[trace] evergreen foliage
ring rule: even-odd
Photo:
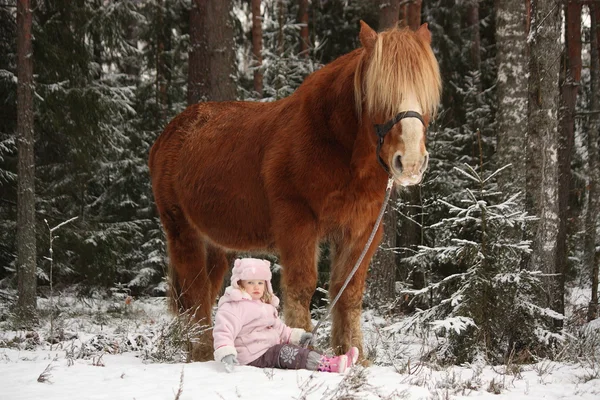
[[[374,29],[378,30],[378,16],[379,8],[375,1],[347,0],[332,0],[324,2],[313,2],[313,18],[309,19],[310,30],[314,36],[313,40],[319,48],[316,57],[325,65],[343,54],[349,53],[360,46],[358,35],[360,19],[364,21]]]
[[[250,50],[239,58],[240,66],[239,70],[240,92],[240,98],[248,100],[275,101],[290,96],[309,74],[321,67],[315,60],[315,54],[318,49],[313,46],[309,47],[308,54],[299,54],[300,31],[301,25],[296,21],[297,5],[294,1],[284,3],[284,17],[280,16],[279,3],[275,0],[269,0],[264,2],[262,18],[263,36],[263,48],[262,52],[263,62],[260,68],[263,74],[264,93],[259,96],[253,92],[253,73],[257,66],[253,65]],[[249,46],[251,42],[251,22],[246,22],[245,27],[246,45]],[[244,15],[245,21],[249,21],[252,17],[249,10],[240,4],[240,13]]]
[[[461,363],[483,358],[494,363],[504,362],[515,352],[530,351],[535,353],[563,338],[553,327],[554,320],[562,320],[562,315],[541,307],[540,272],[521,268],[521,254],[531,252],[529,241],[515,240],[508,232],[514,228],[525,229],[526,224],[536,218],[517,208],[515,200],[521,193],[505,196],[497,190],[494,179],[505,168],[497,170],[488,176],[465,164],[465,169],[456,169],[476,188],[465,188],[455,205],[440,199],[439,203],[446,207],[450,216],[428,228],[436,238],[435,246],[420,246],[418,253],[412,258],[413,263],[420,264],[428,273],[431,283],[423,289],[403,291],[412,298],[411,303],[418,307],[417,311],[405,321],[403,326],[426,325],[446,338],[438,350],[438,356],[447,361]]]
[[[185,107],[187,64],[187,21],[189,2],[177,0],[139,2],[127,0],[105,4],[96,0],[76,2],[60,1],[44,2],[34,9],[34,43],[36,163],[39,257],[39,276],[43,284],[48,276],[46,263],[40,260],[48,253],[47,232],[41,218],[47,218],[51,226],[78,215],[76,222],[64,228],[54,245],[55,284],[80,283],[85,291],[97,286],[127,285],[135,292],[164,291],[165,250],[159,221],[154,211],[147,165],[147,156],[150,146],[167,121]],[[1,109],[8,114],[0,127],[0,189],[3,201],[0,206],[3,228],[0,249],[1,277],[14,277],[14,224],[16,212],[16,155],[14,130],[16,115],[15,48],[3,39],[0,49],[3,53],[0,77],[0,91],[8,106]],[[14,33],[14,16],[2,9],[1,17],[11,23],[2,24],[2,39]],[[156,72],[159,58],[165,65],[159,77]],[[161,85],[166,89],[163,97],[157,88]],[[158,25],[163,36],[156,35]]]

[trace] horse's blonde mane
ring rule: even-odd
[[[441,88],[441,80],[438,63],[429,45],[407,28],[400,29],[393,28],[378,34],[370,59],[367,59],[368,51],[364,50],[358,64],[354,78],[354,87],[357,112],[361,116],[364,101],[367,111],[370,115],[381,114],[386,118],[391,118],[402,111],[400,107],[405,94],[414,93],[420,105],[423,114],[431,116],[435,115],[440,100]]]

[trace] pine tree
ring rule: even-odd
[[[261,70],[263,74],[263,92],[262,101],[274,101],[288,96],[293,93],[304,80],[307,75],[322,66],[314,61],[314,54],[317,49],[313,47],[309,48],[306,54],[300,54],[298,44],[300,40],[300,33],[297,18],[298,10],[297,5],[290,2],[280,11],[278,1],[271,0],[264,2],[263,23],[263,38],[262,63]],[[239,80],[242,85],[240,97],[247,100],[262,99],[253,92],[253,79],[254,67],[245,67],[252,64],[251,55],[246,55],[247,58],[237,61],[241,64],[239,70]],[[247,21],[251,19],[249,10],[245,10]],[[246,24],[247,28],[245,35],[249,34],[250,25]]]
[[[428,227],[439,239],[435,247],[422,246],[414,257],[414,263],[420,263],[431,276],[433,283],[422,289],[404,291],[420,309],[401,325],[397,325],[397,329],[418,325],[425,325],[442,335],[445,339],[436,353],[446,361],[458,363],[469,362],[482,357],[493,363],[505,362],[512,352],[529,350],[533,352],[563,337],[552,330],[552,319],[562,319],[562,315],[542,306],[540,284],[541,272],[521,269],[520,255],[531,251],[529,241],[517,240],[510,233],[516,228],[523,230],[533,219],[518,204],[518,193],[504,197],[497,189],[495,179],[504,169],[500,169],[487,176],[467,165],[457,171],[471,181],[474,188],[466,188],[459,201],[453,204],[440,200],[452,216]]]
[[[16,229],[16,208],[17,200],[16,191],[17,173],[16,127],[16,104],[17,88],[16,69],[16,40],[17,32],[16,19],[8,8],[0,7],[0,282],[5,278],[14,276],[14,268],[15,240],[14,233]]]
[[[112,80],[129,84],[132,116],[115,125],[117,133],[113,148],[94,182],[99,189],[98,196],[89,207],[97,221],[97,226],[88,232],[88,241],[97,251],[90,265],[102,275],[113,280],[102,280],[95,283],[109,286],[117,281],[134,294],[144,293],[153,294],[165,293],[164,270],[166,264],[165,245],[163,236],[153,203],[147,161],[148,150],[167,121],[186,107],[187,18],[190,5],[178,1],[168,0],[160,2],[149,1],[135,9],[140,28],[124,39],[129,45],[142,41],[147,45],[141,52],[135,51],[129,53],[130,60],[111,74]],[[122,22],[126,22],[131,15],[124,13]],[[101,271],[111,270],[110,275]]]
[[[29,0],[18,0],[17,5],[17,60],[18,75],[17,96],[17,126],[18,160],[17,228],[16,239],[17,254],[18,296],[16,307],[16,313],[21,322],[27,327],[34,323],[37,317],[37,303],[36,296],[37,284],[36,275],[37,269],[36,246],[35,201],[35,168],[34,147],[35,143],[34,134],[34,107],[33,103],[34,87],[32,48],[32,15],[31,4]]]

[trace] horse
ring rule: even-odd
[[[167,240],[170,302],[172,311],[191,314],[195,320],[210,326],[212,309],[233,256],[239,252],[278,255],[282,267],[283,317],[288,326],[311,330],[310,302],[317,285],[317,266],[320,244],[327,241],[331,245],[329,296],[335,297],[358,259],[370,235],[384,200],[388,178],[392,177],[396,186],[419,184],[427,167],[426,131],[440,101],[441,81],[438,63],[431,48],[431,34],[426,23],[415,31],[397,27],[378,33],[361,20],[359,36],[360,47],[340,57],[309,75],[291,96],[272,102],[203,102],[191,105],[169,123],[150,149],[149,162],[154,199]],[[360,319],[367,269],[384,231],[379,227],[371,247],[332,311],[331,346],[339,355],[355,345],[363,353]],[[191,354],[194,360],[212,360],[212,343],[196,344]]]

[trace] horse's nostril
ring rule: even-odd
[[[393,159],[394,169],[399,172],[402,172],[402,168],[401,157],[400,155],[395,155]]]
[[[422,173],[424,173],[428,166],[428,161],[429,157],[428,154],[426,154],[423,161],[420,171]]]

